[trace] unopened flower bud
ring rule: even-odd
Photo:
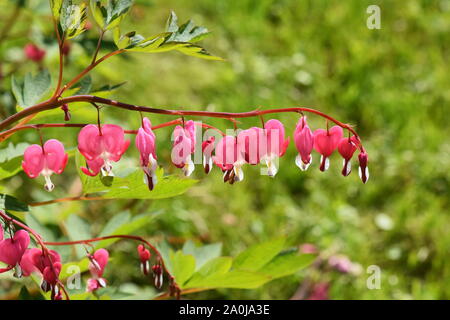
[[[66,121],[70,121],[71,117],[71,115],[69,109],[68,104],[64,104],[61,106],[61,110],[65,111],[64,112],[64,120]]]

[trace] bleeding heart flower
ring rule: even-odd
[[[313,134],[311,130],[307,124],[305,115],[299,119],[296,128],[294,132],[294,139],[296,147],[299,153],[296,157],[295,162],[298,167],[303,171],[307,170],[312,161],[311,153],[313,149],[314,145],[314,138]]]
[[[5,272],[19,266],[23,256],[30,242],[30,238],[28,232],[24,230],[20,230],[16,232],[12,238],[3,239],[3,228],[0,233],[2,234],[0,244],[0,261],[8,265],[8,267],[0,271]],[[21,275],[21,272],[18,273]]]
[[[257,127],[253,127],[248,129],[240,131],[237,137],[238,154],[244,154],[245,162],[252,165],[256,165],[260,163],[262,151],[266,150],[267,146],[266,141],[265,131],[261,128]]]
[[[224,182],[228,182],[232,183],[241,181],[244,179],[244,175],[243,171],[241,167],[245,164],[245,155],[242,151],[238,153],[238,150],[244,150],[244,147],[238,147],[237,138],[233,136],[224,136],[218,143],[215,149],[215,155],[213,159],[214,163],[224,172],[224,177],[223,175]]]
[[[51,296],[52,300],[60,300],[62,297],[58,287],[58,281],[62,266],[60,254],[53,250],[48,250],[46,254],[42,249],[32,248],[25,251],[20,264],[24,276],[29,276],[31,273],[36,272],[42,275],[41,289],[45,292],[51,291]]]
[[[268,174],[270,177],[274,177],[278,171],[277,161],[279,157],[283,156],[286,151],[290,141],[290,139],[285,139],[285,132],[283,124],[279,121],[275,119],[271,119],[265,123],[264,128],[266,135],[266,150],[261,150],[261,161],[265,162],[268,168]]]
[[[190,155],[194,154],[196,142],[195,129],[195,125],[194,121],[190,120],[185,123],[184,128],[180,126],[176,126],[173,133],[173,146],[171,158],[173,164],[177,167],[182,169],[185,176],[190,176],[194,170],[195,166]]]
[[[41,249],[35,248],[27,249],[22,258],[20,265],[23,271],[23,276],[29,276],[33,272],[37,272],[43,274],[45,268],[50,267],[53,263],[61,262],[61,258],[58,252],[52,250],[48,250],[48,255],[44,253]]]
[[[63,172],[68,160],[68,154],[65,152],[63,144],[59,141],[55,139],[49,139],[42,148],[40,145],[35,144],[28,147],[27,148],[24,153],[24,159],[22,163],[23,171],[31,178],[35,178],[40,175],[44,176],[46,182],[45,185],[45,189],[50,192],[55,188],[50,178],[53,173],[59,174]]]
[[[350,161],[353,155],[357,148],[357,146],[356,141],[357,141],[355,136],[351,136],[353,137],[343,138],[341,139],[338,145],[338,151],[341,155],[343,158],[343,164],[342,175],[347,176],[350,174],[351,170],[351,161]]]
[[[26,57],[31,60],[38,63],[42,61],[45,56],[46,52],[44,49],[40,49],[40,48],[33,44],[29,43],[30,44],[25,45],[24,50]]]
[[[102,278],[104,271],[109,259],[109,252],[105,249],[98,249],[93,255],[89,257],[90,259],[89,269],[92,276],[93,277],[88,280],[87,291],[91,292],[97,290],[97,289],[106,287],[106,279]]]
[[[341,127],[337,126],[333,126],[333,127],[327,130],[323,129],[317,129],[314,133],[314,147],[317,152],[321,154],[321,159],[320,170],[324,171],[328,170],[329,166],[329,157],[334,151],[338,147],[339,142],[343,135],[343,131]]]
[[[150,265],[149,266],[149,261],[151,257],[151,254],[149,250],[145,248],[145,246],[141,244],[137,247],[137,248],[141,263],[141,270],[145,276],[146,275],[150,272],[149,271]]]
[[[203,163],[204,168],[206,175],[210,172],[212,168],[213,162],[212,152],[214,151],[214,147],[215,137],[211,136],[206,140],[202,142]]]
[[[359,165],[359,175],[363,183],[365,183],[368,181],[369,177],[369,170],[367,165],[368,163],[368,156],[366,152],[364,151],[363,151],[358,155]]]
[[[152,129],[151,123],[148,118],[144,118],[142,122],[142,127],[138,131],[135,142],[138,149],[140,153],[140,163],[145,175],[144,181],[148,186],[152,191],[157,182],[156,170],[158,166],[156,161],[157,157],[156,154],[156,142],[155,144],[156,137]]]
[[[117,162],[128,148],[130,141],[124,139],[124,131],[120,126],[109,124],[104,125],[100,128],[96,125],[91,124],[82,128],[78,136],[78,148],[80,152],[86,159],[87,167],[82,167],[81,170],[86,174],[92,176],[96,176],[101,170],[103,175],[112,175],[112,166],[111,162]]]

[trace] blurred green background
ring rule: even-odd
[[[75,213],[90,221],[94,233],[115,214],[127,209],[133,214],[150,211],[160,212],[142,234],[176,243],[192,239],[202,243],[223,242],[224,253],[233,255],[250,245],[285,234],[293,246],[311,242],[322,252],[345,255],[357,266],[359,271],[347,274],[312,269],[268,284],[257,290],[218,290],[188,296],[192,298],[254,299],[287,299],[293,296],[306,277],[312,282],[328,282],[330,299],[450,299],[450,268],[448,261],[450,242],[449,178],[450,154],[448,115],[450,111],[450,1],[365,1],[241,0],[237,1],[187,0],[146,1],[139,0],[127,18],[125,31],[135,30],[148,35],[162,32],[169,10],[174,10],[182,22],[192,17],[197,24],[206,26],[213,34],[201,42],[212,53],[225,58],[226,62],[200,60],[177,53],[157,54],[129,54],[109,60],[92,73],[95,87],[127,81],[125,85],[111,95],[116,100],[154,107],[236,112],[248,111],[257,108],[304,106],[314,107],[344,122],[354,124],[369,154],[370,181],[364,186],[355,171],[347,179],[340,175],[341,161],[337,154],[332,157],[330,170],[325,173],[319,171],[317,153],[309,170],[303,173],[293,164],[296,152],[292,143],[280,163],[280,170],[275,179],[260,175],[258,167],[245,167],[245,181],[233,185],[223,184],[217,167],[207,178],[197,167],[194,177],[200,181],[183,196],[159,201],[127,201],[77,202],[36,208],[32,211],[50,228],[55,228],[62,217]],[[31,39],[46,45],[48,52],[45,63],[57,75],[56,47],[51,41],[52,27],[45,15],[47,3],[21,15],[14,29],[19,36],[9,41],[8,52],[2,52],[5,60]],[[2,182],[0,189],[25,200],[38,201],[78,194],[80,187],[76,175],[55,177],[56,191],[49,196],[40,186],[41,182],[29,181],[24,174]],[[143,281],[127,263],[127,254],[135,247],[122,244],[117,247],[116,266],[109,271],[110,282],[117,284]],[[102,113],[104,121],[119,123],[129,129],[138,128],[140,117],[135,113],[106,109]],[[159,161],[168,172],[180,173],[170,165],[170,128],[157,131]],[[74,41],[66,76],[79,72],[89,61],[89,57]],[[368,30],[366,9],[371,3],[381,7],[381,29]],[[381,289],[372,291],[367,288],[367,267],[372,265],[381,267]],[[297,115],[283,114],[278,117],[291,135],[298,119]],[[15,135],[12,141],[37,142],[34,131]],[[75,146],[77,130],[66,130],[63,138],[67,146]],[[135,166],[138,152],[131,147],[123,161]],[[208,118],[207,122],[224,130],[231,127],[229,122]],[[311,115],[309,121],[312,129],[326,126],[324,120]],[[8,95],[2,95],[2,117],[11,112]],[[259,124],[259,119],[245,119],[238,125],[243,128]],[[18,73],[38,68],[30,61],[19,68]],[[160,116],[150,116],[154,125],[173,118]],[[12,8],[10,2],[2,0],[2,14]],[[61,136],[57,131],[45,130],[44,137]],[[86,37],[95,42],[96,30],[92,28]],[[1,88],[9,88],[9,81],[4,80]],[[75,172],[73,160],[69,167]]]

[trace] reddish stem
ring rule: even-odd
[[[9,137],[16,132],[28,129],[33,129],[35,130],[41,128],[81,128],[89,124],[86,123],[54,123],[52,124],[33,124],[18,126],[16,126],[8,130],[3,131],[0,135],[0,141],[3,141],[3,137]],[[182,123],[182,119],[178,119],[163,123],[158,125],[152,126],[152,130],[156,130],[162,128],[180,124]],[[215,127],[207,124],[201,123],[196,122],[196,124],[204,128],[213,129],[219,132],[223,136],[225,135],[222,131]],[[123,130],[127,134],[137,134],[138,130]]]
[[[159,114],[178,116],[193,116],[208,117],[228,119],[239,118],[258,117],[266,114],[287,113],[292,112],[296,113],[305,112],[316,114],[334,123],[343,128],[348,130],[359,140],[359,136],[351,125],[345,124],[322,112],[311,108],[303,107],[280,108],[278,109],[257,110],[239,113],[200,111],[176,110],[154,108],[129,104],[113,100],[90,95],[79,95],[60,99],[57,101],[47,101],[29,108],[23,110],[9,117],[0,123],[0,130],[15,122],[28,116],[39,112],[56,108],[65,103],[81,102],[98,103],[110,106],[128,110]],[[363,151],[365,149],[360,145],[360,150]]]

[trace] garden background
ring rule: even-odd
[[[192,18],[196,23],[207,27],[213,34],[202,42],[213,53],[227,59],[223,62],[197,59],[177,53],[157,54],[126,54],[103,63],[92,74],[93,86],[125,84],[107,96],[121,101],[153,107],[235,112],[272,107],[310,106],[327,113],[344,122],[355,124],[369,155],[370,180],[364,186],[355,171],[347,178],[340,176],[341,162],[337,154],[332,157],[330,171],[319,172],[317,154],[308,172],[301,172],[294,164],[296,152],[292,142],[286,154],[280,161],[280,171],[274,179],[259,174],[259,168],[246,166],[244,182],[224,185],[217,167],[206,177],[198,165],[193,177],[199,181],[182,196],[159,200],[77,201],[32,208],[31,212],[40,231],[51,238],[58,229],[79,224],[78,237],[98,234],[106,223],[119,214],[149,214],[149,222],[135,232],[159,243],[164,240],[177,249],[190,239],[198,244],[222,243],[222,254],[234,256],[247,247],[285,235],[290,246],[312,243],[323,255],[346,255],[354,265],[353,272],[343,273],[311,267],[253,290],[219,289],[189,295],[196,299],[290,299],[305,280],[328,285],[330,299],[450,299],[450,268],[448,261],[450,242],[449,188],[450,152],[448,116],[450,101],[450,1],[359,1],[242,0],[236,1],[190,0],[138,0],[125,21],[126,29],[155,34],[162,31],[170,10],[174,10],[182,21]],[[11,33],[17,35],[1,43],[1,60],[18,60],[17,76],[39,68],[32,62],[23,63],[23,46],[30,41],[42,44],[47,50],[45,65],[57,75],[58,55],[54,42],[47,1],[34,0],[18,16]],[[40,181],[32,181],[22,174],[0,181],[0,191],[30,202],[77,195],[81,192],[79,179],[74,173],[54,177],[56,188],[51,195],[44,191]],[[113,265],[107,272],[109,284],[134,294],[134,298],[149,298],[153,292],[130,260],[129,253],[135,251],[135,245],[125,242],[115,245]],[[158,159],[168,173],[181,174],[170,164],[171,128],[157,130]],[[139,114],[112,108],[102,112],[103,122],[117,123],[127,128],[138,128],[140,121]],[[67,75],[73,75],[89,62],[90,55],[74,40],[66,69]],[[15,104],[9,92],[10,77],[1,81],[0,119],[14,112]],[[77,130],[46,129],[43,136],[61,138],[66,146],[75,146]],[[381,29],[368,30],[366,9],[371,3],[381,7]],[[381,290],[368,290],[366,268],[372,265],[381,267]],[[35,131],[23,131],[10,139],[15,144],[22,142],[37,143]],[[136,166],[138,157],[133,141],[120,166]],[[283,113],[279,118],[291,136],[298,117]],[[74,122],[96,120],[96,111],[86,106],[86,112],[74,114]],[[0,281],[0,296],[8,295],[20,286],[16,282]],[[0,0],[0,15],[7,17],[14,7],[10,1]],[[97,31],[91,30],[83,39],[83,46],[95,45]],[[324,121],[311,115],[309,121],[312,129],[325,126]],[[259,119],[242,119],[239,126],[244,128],[259,124]],[[219,120],[207,121],[222,129],[230,128],[230,122]],[[149,115],[154,125],[173,118]],[[62,114],[55,114],[46,121],[62,122]],[[72,160],[66,171],[75,173],[75,164]]]

